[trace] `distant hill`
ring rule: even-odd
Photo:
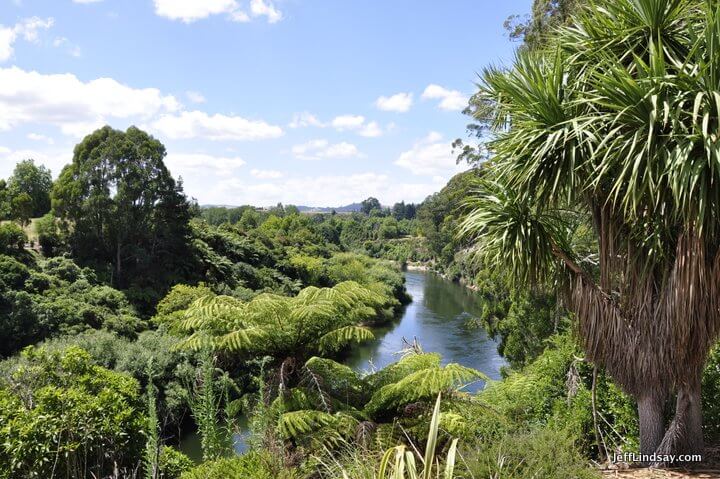
[[[360,203],[353,203],[348,205],[337,207],[321,207],[301,206],[297,206],[299,211],[309,213],[329,213],[333,210],[339,213],[344,213],[357,212],[361,211],[361,207],[362,207]]]

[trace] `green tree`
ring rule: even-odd
[[[543,52],[521,51],[510,70],[486,69],[478,96],[496,134],[491,143],[493,181],[487,181],[473,199],[475,208],[465,219],[464,231],[475,238],[477,251],[490,264],[507,268],[522,283],[552,279],[567,288],[569,305],[579,321],[578,329],[588,357],[604,369],[638,402],[642,453],[700,453],[703,445],[700,379],[704,363],[720,327],[720,309],[717,305],[720,264],[720,193],[715,134],[720,118],[715,87],[720,69],[720,6],[713,2],[654,0],[612,0],[587,8],[577,24],[560,30],[556,47]],[[591,223],[597,249],[588,257],[575,247],[576,224]],[[664,402],[671,393],[675,399],[674,418],[667,426],[664,421]]]
[[[6,180],[0,178],[0,220],[9,219],[11,214],[10,194],[8,189]]]
[[[175,182],[164,164],[165,148],[158,140],[133,126],[123,133],[106,126],[89,135],[76,147],[72,163],[64,168],[53,190],[53,205],[57,215],[63,220],[73,254],[82,261],[100,266],[112,265],[112,284],[125,288],[139,283],[147,287],[167,287],[171,280],[168,275],[178,276],[173,270],[182,269],[180,265],[187,256],[190,209],[181,185]]]
[[[31,196],[27,192],[22,192],[12,197],[11,202],[11,215],[21,226],[25,227],[29,225],[33,214],[33,201]]]
[[[50,194],[53,184],[51,172],[46,167],[35,165],[34,160],[30,159],[21,162],[17,164],[12,175],[7,183],[7,185],[10,197],[13,198],[24,193],[30,197],[31,203],[30,217],[39,217],[49,212],[51,204],[50,198]]]
[[[378,212],[382,211],[382,207],[378,199],[373,197],[370,197],[365,200],[361,202],[361,212],[369,216],[373,210],[377,210]]]

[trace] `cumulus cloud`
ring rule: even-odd
[[[34,133],[30,133],[26,136],[29,140],[33,141],[42,142],[49,144],[54,144],[54,140],[51,138],[45,135]]]
[[[212,140],[230,140],[241,141],[277,138],[283,135],[283,130],[278,126],[272,125],[260,120],[251,120],[238,116],[231,116],[219,114],[210,115],[201,111],[184,111],[177,114],[165,114],[151,124],[152,128],[169,138],[174,139],[204,138]]]
[[[245,161],[238,157],[231,157],[215,156],[203,153],[174,153],[170,152],[164,160],[169,169],[175,174],[186,178],[197,173],[207,174],[209,173],[224,176],[231,174],[237,169],[245,165]]]
[[[383,132],[378,123],[373,121],[363,125],[358,132],[361,136],[368,137],[377,137],[382,136]]]
[[[0,25],[0,63],[10,59],[14,52],[14,45],[19,38],[21,38],[28,42],[37,42],[40,29],[41,30],[49,29],[55,23],[53,18],[42,19],[38,17],[32,17],[23,20],[11,27],[7,27]]]
[[[426,137],[415,143],[411,149],[400,154],[399,158],[395,162],[396,165],[409,170],[415,175],[435,177],[439,177],[450,176],[461,171],[465,168],[457,164],[455,155],[450,142],[443,140],[442,135],[436,132],[431,132]]]
[[[342,159],[356,157],[360,156],[360,152],[355,145],[345,142],[330,144],[327,140],[322,139],[318,140],[312,140],[302,144],[296,145],[292,147],[292,152],[295,157],[302,160]]]
[[[181,104],[171,95],[163,95],[157,88],[132,88],[109,78],[101,78],[87,82],[82,81],[72,74],[43,74],[33,71],[25,71],[17,67],[0,69],[0,84],[4,86],[0,91],[0,130],[6,130],[24,123],[44,123],[59,127],[63,133],[71,135],[85,134],[93,128],[101,125],[112,119],[122,119],[135,118],[146,119],[162,112],[172,112],[178,110]]]
[[[52,149],[44,150],[39,150],[31,148],[27,148],[14,150],[9,148],[0,147],[0,178],[6,178],[11,175],[17,163],[24,160],[31,159],[35,160],[36,164],[41,164],[51,170],[53,176],[57,177],[65,165],[69,164],[72,160],[72,151],[69,147],[67,151],[57,147]]]
[[[268,0],[250,0],[249,12],[242,9],[239,3],[235,0],[154,0],[155,10],[157,15],[173,20],[177,20],[187,23],[191,23],[215,15],[223,14],[232,21],[239,22],[246,22],[258,17],[265,17],[269,23],[276,23],[282,19],[282,13]]]
[[[312,126],[319,127],[325,127],[326,125],[319,120],[316,116],[308,112],[304,112],[300,113],[297,113],[294,115],[289,127],[294,129]]]
[[[330,127],[340,132],[351,131],[365,137],[377,137],[382,135],[383,131],[379,124],[375,121],[367,121],[365,117],[361,115],[346,114],[337,116],[328,122],[323,122],[315,115],[308,112],[296,113],[288,126],[293,129],[307,127],[312,127],[323,128]]]
[[[371,196],[379,198],[383,204],[391,204],[402,200],[414,202],[419,202],[444,185],[444,179],[440,182],[429,181],[425,182],[400,182],[386,174],[374,172],[365,172],[356,174],[285,177],[276,181],[248,182],[238,178],[229,178],[220,182],[213,190],[210,198],[203,201],[215,204],[237,204],[274,205],[280,202],[287,204],[300,204],[312,206],[342,206]]]
[[[196,104],[201,104],[206,102],[206,98],[200,92],[194,91],[188,91],[187,90],[186,95],[189,101]]]
[[[258,179],[276,179],[280,178],[284,176],[282,172],[276,170],[272,170],[252,169],[250,172],[251,176]]]
[[[456,111],[464,109],[468,105],[469,97],[468,97],[457,90],[450,90],[436,84],[430,84],[425,89],[422,95],[422,99],[433,99],[440,100],[438,105],[440,109],[452,111]]]
[[[335,117],[329,124],[338,131],[354,131],[365,137],[376,137],[381,136],[383,132],[378,123],[373,121],[367,123],[365,117],[361,115],[353,115],[348,114]]]
[[[54,47],[59,48],[64,47],[64,48],[68,54],[76,58],[78,58],[82,55],[82,51],[80,47],[72,43],[68,38],[64,37],[58,37],[54,39],[53,44]]]
[[[276,23],[282,19],[282,13],[275,8],[272,3],[261,0],[251,0],[250,5],[250,11],[253,16],[266,16],[269,23]]]
[[[365,121],[364,117],[360,115],[341,115],[334,118],[331,123],[331,126],[340,131],[348,130],[357,129],[362,127]]]
[[[403,93],[401,92],[388,97],[384,96],[379,97],[376,101],[375,104],[377,108],[384,111],[401,112],[407,112],[411,107],[413,103],[413,98],[412,93]]]

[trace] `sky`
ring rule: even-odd
[[[508,64],[517,45],[507,38],[502,23],[509,15],[529,13],[531,0],[91,0],[0,0],[0,177],[9,177],[17,161],[30,158],[50,168],[55,178],[72,159],[73,148],[85,135],[106,124],[121,130],[135,124],[161,140],[167,148],[166,164],[175,178],[182,178],[186,193],[202,204],[340,206],[374,196],[387,206],[399,201],[418,202],[444,186],[448,179],[465,167],[456,163],[451,144],[455,138],[467,138],[463,110],[484,66]]]

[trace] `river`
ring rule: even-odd
[[[424,351],[441,353],[444,363],[453,362],[479,370],[494,380],[500,378],[500,368],[506,364],[497,351],[497,343],[489,337],[483,329],[466,327],[467,319],[480,314],[482,302],[478,295],[469,289],[432,273],[409,271],[405,273],[407,289],[413,299],[405,308],[401,316],[390,324],[374,329],[375,339],[354,348],[344,359],[344,363],[358,371],[367,372],[384,367],[399,359],[398,354],[406,345],[402,339],[412,343],[415,339]],[[193,459],[199,460],[200,446],[197,434],[190,434],[181,440],[180,449]],[[235,436],[235,449],[239,454],[246,450],[246,431]],[[466,390],[474,392],[482,387],[482,382],[469,385]]]

